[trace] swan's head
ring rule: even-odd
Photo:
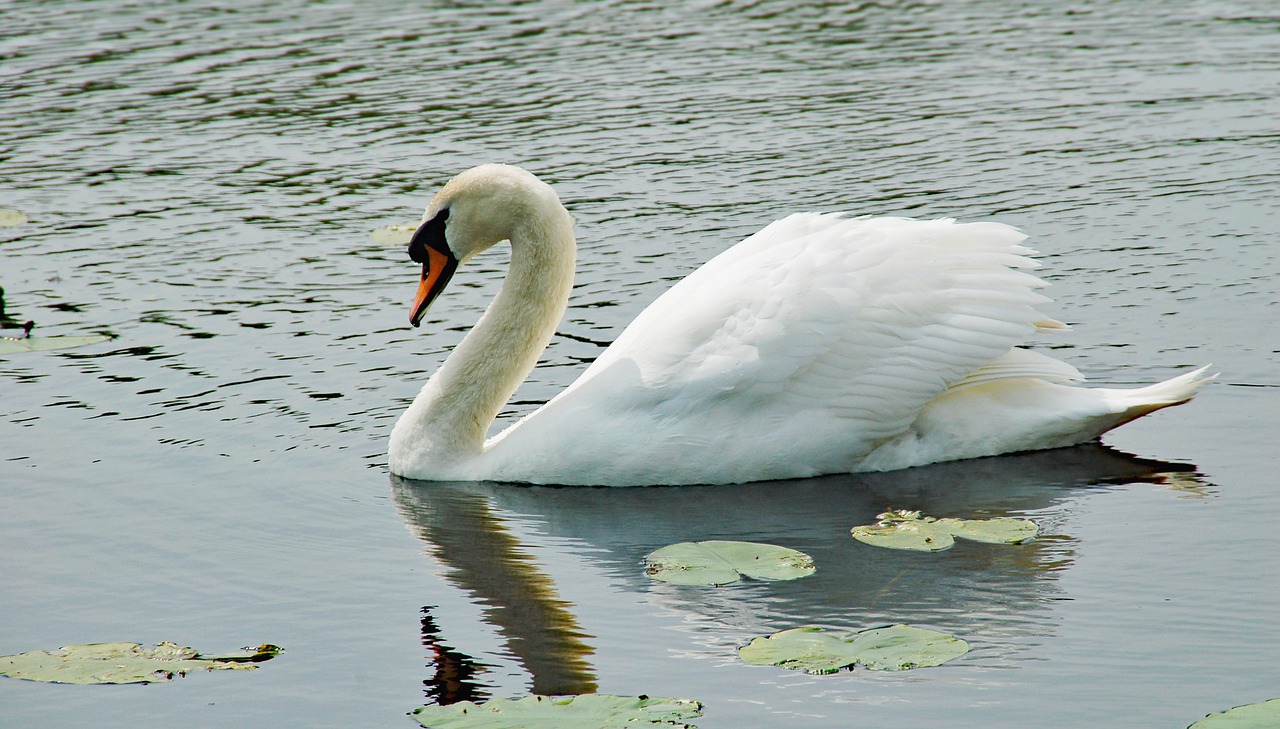
[[[410,323],[416,328],[432,303],[446,286],[458,265],[498,243],[518,235],[523,228],[544,218],[551,211],[564,211],[552,188],[524,169],[510,165],[486,164],[468,170],[451,179],[435,196],[427,207],[422,222],[409,243],[408,252],[411,259],[422,264],[421,281],[410,313]]]

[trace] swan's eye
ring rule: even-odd
[[[422,224],[414,234],[408,246],[408,256],[416,263],[426,263],[429,258],[425,247],[429,246],[441,252],[451,251],[445,238],[445,228],[449,213],[449,208],[442,208],[434,217]]]

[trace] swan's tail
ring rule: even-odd
[[[1211,365],[1207,365],[1193,371],[1150,386],[1133,389],[1110,389],[1106,390],[1108,400],[1119,417],[1113,428],[1160,409],[1185,403],[1192,399],[1200,388],[1217,378],[1218,373],[1205,374]]]
[[[1067,384],[1080,376],[1073,368],[1045,357],[1015,350],[1014,354],[977,373],[929,404],[910,431],[883,444],[860,463],[861,470],[888,470],[948,460],[1071,446],[1095,440],[1106,432],[1152,412],[1189,401],[1199,389],[1217,377],[1204,367],[1156,384],[1133,389],[1089,388]],[[1018,376],[1002,377],[1009,372]]]

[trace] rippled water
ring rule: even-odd
[[[22,210],[30,222],[0,230],[6,328],[35,320],[34,334],[110,333],[112,341],[80,349],[0,357],[0,655],[79,642],[175,640],[213,651],[270,640],[288,651],[254,675],[195,675],[170,686],[91,688],[0,682],[0,726],[414,725],[403,713],[422,703],[541,690],[687,696],[707,704],[699,726],[1028,725],[1185,726],[1208,712],[1277,696],[1272,648],[1280,638],[1280,572],[1274,560],[1279,417],[1280,143],[1280,16],[1270,2],[1141,3],[588,3],[90,2],[10,2],[0,26],[0,206]],[[1005,220],[1031,233],[1057,302],[1047,311],[1078,326],[1045,344],[1101,382],[1144,383],[1211,360],[1225,376],[1192,405],[1133,424],[1107,438],[1120,451],[1092,448],[877,475],[721,488],[607,490],[415,485],[387,479],[384,441],[395,417],[483,308],[504,268],[501,252],[471,264],[417,332],[405,324],[417,273],[400,248],[372,242],[371,229],[415,219],[435,188],[454,173],[485,160],[523,164],[553,183],[579,222],[580,272],[568,318],[508,416],[548,398],[670,282],[773,218],[801,209]],[[975,650],[957,663],[924,672],[811,677],[737,664],[733,650],[755,635],[808,623],[857,628],[891,621],[920,624],[964,636]],[[813,554],[820,572],[805,581],[699,590],[652,584],[637,568],[645,552],[675,540],[711,538],[775,541]],[[846,532],[888,505],[956,516],[1015,513],[1040,519],[1048,535],[1019,550],[965,544],[932,558],[859,548]]]

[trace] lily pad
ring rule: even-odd
[[[28,222],[28,217],[20,210],[4,207],[0,207],[0,227],[15,227],[24,224]]]
[[[675,584],[698,585],[720,585],[737,581],[743,577],[765,580],[789,580],[807,576],[816,571],[811,558],[802,552],[774,545],[739,541],[704,541],[673,544],[650,553],[646,558],[646,572],[655,579]]]
[[[684,720],[700,717],[702,705],[698,701],[641,696],[628,697],[599,694],[585,694],[574,696],[549,696],[533,695],[518,699],[494,699],[481,704],[465,701],[443,706],[423,706],[410,713],[421,724],[432,729],[614,729],[663,726],[672,729],[695,729]]]
[[[786,630],[767,637],[757,638],[739,650],[740,659],[754,665],[773,665],[814,674],[830,674],[859,663],[868,669],[894,671],[936,666],[965,654],[970,647],[964,640],[943,633],[907,625],[894,626],[858,631],[830,631],[810,626]]]
[[[869,545],[898,549],[935,552],[951,548],[956,537],[987,543],[1019,544],[1034,538],[1038,533],[1038,526],[1030,520],[1009,518],[978,519],[970,520],[947,518],[938,519],[922,516],[920,511],[890,511],[878,515],[878,524],[854,527],[851,532],[854,538]]]
[[[256,669],[256,663],[272,658],[282,651],[279,647],[266,644],[234,654],[219,656],[204,656],[192,649],[169,642],[161,642],[154,648],[147,649],[136,643],[115,642],[108,643],[73,645],[50,651],[42,650],[0,657],[0,675],[35,681],[74,684],[112,684],[147,683],[172,679],[175,675],[184,676],[190,671],[219,669],[242,670]]]
[[[414,221],[402,224],[393,224],[371,231],[371,239],[377,243],[387,245],[407,245],[420,224]]]
[[[1257,703],[1241,706],[1222,712],[1211,714],[1192,725],[1188,729],[1273,729],[1280,725],[1280,698]]]
[[[42,337],[0,337],[0,355],[32,351],[44,351],[74,348],[111,340],[111,335],[94,334],[90,335],[61,335]]]

